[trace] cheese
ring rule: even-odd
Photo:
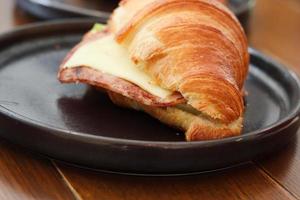
[[[154,95],[159,97],[164,98],[172,93],[168,90],[164,89],[152,83],[150,76],[137,67],[131,59],[130,59],[128,51],[114,40],[113,36],[109,35],[96,40],[91,42],[88,42],[79,48],[74,53],[70,58],[64,65],[65,68],[69,68],[81,66],[86,66],[114,76],[119,77],[137,85],[146,91]]]

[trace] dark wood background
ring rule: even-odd
[[[103,174],[74,168],[39,157],[4,141],[0,140],[0,199],[8,200],[13,199],[61,199],[65,200],[72,199],[110,199],[114,200],[123,199],[180,199],[184,200],[201,199],[264,199],[268,200],[273,199],[283,200],[288,199],[300,199],[300,140],[296,139],[293,143],[284,150],[266,159],[253,162],[243,166],[222,172],[186,177],[168,177],[157,178],[133,177]],[[300,75],[300,0],[257,0],[257,4],[254,10],[251,22],[251,29],[249,39],[250,45],[260,50],[292,68]],[[0,32],[10,30],[17,26],[37,21],[29,16],[16,7],[14,0],[0,0]]]

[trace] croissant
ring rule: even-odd
[[[82,82],[105,89],[114,103],[121,106],[143,111],[149,114],[164,123],[184,131],[188,141],[215,139],[239,135],[242,131],[245,106],[243,100],[243,87],[248,72],[249,56],[247,49],[247,41],[244,31],[235,16],[220,2],[213,0],[123,0],[113,13],[106,28],[99,32],[92,31],[86,35],[82,42],[73,49],[63,62],[58,73],[59,80],[64,83],[77,82]],[[70,62],[76,53],[84,46],[111,36],[125,53],[117,55],[126,55],[132,63],[133,68],[144,74],[148,79],[149,88],[145,83],[141,84],[137,79],[132,79],[125,76],[125,72],[120,74],[109,74],[110,71],[92,69],[91,63],[87,64],[83,62]],[[94,55],[101,55],[107,52],[102,50]],[[89,51],[82,51],[82,54],[89,54]]]

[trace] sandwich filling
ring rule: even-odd
[[[172,92],[168,90],[162,88],[155,84],[151,80],[150,76],[137,67],[136,64],[130,59],[128,51],[120,45],[115,41],[112,35],[108,35],[84,44],[74,52],[74,53],[67,61],[63,66],[63,68],[70,68],[82,66],[89,67],[114,76],[121,78],[137,85],[146,91],[153,95],[157,96],[161,98],[165,98],[172,94]]]

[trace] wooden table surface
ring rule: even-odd
[[[226,200],[243,199],[284,199],[300,199],[300,140],[296,139],[292,144],[282,151],[262,160],[253,162],[243,166],[222,172],[186,177],[163,177],[159,178],[141,177],[132,177],[97,173],[67,166],[37,156],[0,139],[0,199],[25,199],[61,199],[65,200],[72,199],[158,199],[163,200],[168,199],[222,199]],[[251,22],[250,45],[272,56],[276,59],[286,64],[300,75],[300,0],[257,0],[257,4],[254,10]],[[19,25],[37,21],[16,7],[14,0],[0,0],[0,32],[10,30]]]

